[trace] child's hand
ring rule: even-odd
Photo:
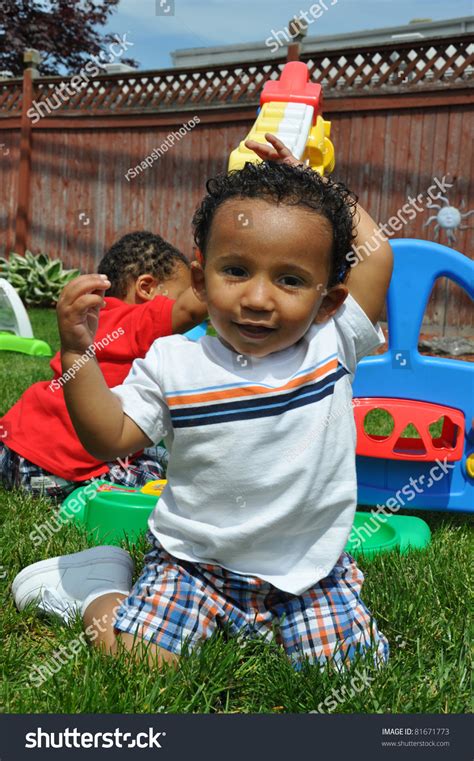
[[[62,290],[57,306],[57,315],[62,352],[72,352],[82,355],[93,343],[97,329],[100,309],[105,306],[103,294],[111,285],[105,275],[94,274],[77,277]]]
[[[295,157],[284,144],[284,143],[271,133],[265,133],[265,138],[271,145],[262,144],[252,140],[246,140],[245,146],[256,153],[263,161],[268,160],[294,166],[305,166],[303,162]]]

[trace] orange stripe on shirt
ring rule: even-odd
[[[189,395],[171,396],[167,397],[167,402],[169,407],[211,401],[215,401],[228,399],[232,399],[259,394],[272,394],[300,386],[323,375],[331,370],[337,368],[338,362],[337,358],[329,361],[324,365],[311,372],[294,379],[282,386],[269,389],[260,385],[233,388],[213,391],[188,394]]]

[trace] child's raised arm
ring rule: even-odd
[[[347,254],[351,267],[346,283],[351,294],[374,324],[379,320],[385,301],[393,269],[393,253],[388,240],[380,240],[375,233],[380,232],[376,223],[361,206],[357,204],[356,238],[353,246],[368,252],[360,261],[353,250]],[[372,245],[365,249],[364,244],[370,241]],[[375,241],[376,247],[371,255],[370,251]]]
[[[376,223],[361,206],[357,204],[356,229],[356,237],[353,245],[359,250],[370,251],[361,259],[352,251],[347,252],[347,259],[351,267],[346,284],[349,291],[362,308],[372,322],[376,323],[380,316],[385,300],[393,268],[393,256],[391,247],[388,241],[380,239],[379,231]],[[263,160],[268,160],[298,166],[304,166],[278,138],[270,133],[265,133],[265,139],[270,143],[266,145],[250,140],[246,141],[246,146],[253,151]],[[376,246],[373,255],[369,254],[374,242]],[[364,249],[364,244],[370,241],[372,245]]]
[[[92,455],[102,461],[108,461],[140,450],[152,443],[139,427],[123,413],[120,400],[108,388],[94,354],[93,347],[100,309],[105,305],[103,293],[111,286],[105,275],[84,275],[75,279],[63,289],[57,307],[58,324],[61,341],[61,357],[63,373],[67,375],[63,388],[66,405],[72,422],[83,447]]]

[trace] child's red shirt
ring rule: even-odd
[[[59,351],[50,362],[54,375],[51,381],[38,382],[32,385],[0,421],[5,436],[0,440],[12,450],[47,471],[68,480],[81,481],[103,474],[109,469],[107,465],[88,454],[81,445],[70,420],[64,400],[63,387],[58,381],[62,374]],[[95,342],[98,346],[96,356],[108,386],[113,387],[122,383],[128,374],[134,359],[145,355],[155,339],[170,335],[172,331],[172,308],[175,301],[160,295],[151,301],[139,304],[128,304],[116,298],[105,297],[106,307],[101,311]]]

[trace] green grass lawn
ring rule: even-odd
[[[62,645],[66,650],[81,632],[79,619],[70,628],[37,617],[32,610],[17,613],[8,588],[21,567],[43,558],[87,548],[87,537],[73,526],[66,526],[36,549],[28,538],[36,523],[43,523],[54,508],[46,501],[0,490],[0,629],[2,633],[0,710],[10,712],[108,713],[175,712],[273,713],[314,711],[335,690],[338,696],[337,712],[388,713],[461,713],[469,711],[470,692],[469,629],[469,585],[472,560],[468,517],[438,513],[417,513],[429,523],[434,537],[431,546],[424,551],[401,556],[394,553],[358,561],[366,577],[362,596],[392,645],[389,666],[377,672],[368,661],[355,662],[351,671],[340,675],[329,666],[323,670],[308,666],[297,674],[278,647],[255,641],[242,643],[217,637],[206,643],[200,651],[182,658],[178,668],[153,673],[123,657],[114,660],[84,646],[55,675],[39,687],[30,681],[35,665],[54,663],[54,655]],[[1,399],[0,414],[4,412],[32,382],[49,378],[48,360],[9,354],[0,354]],[[54,313],[34,309],[30,313],[35,335],[58,347]],[[356,672],[365,674],[367,686],[357,693],[350,684]],[[144,541],[130,548],[139,569],[145,545]],[[385,433],[383,420],[377,421],[373,433]]]

